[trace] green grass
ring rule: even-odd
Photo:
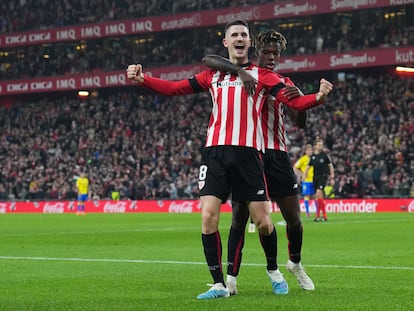
[[[199,214],[89,214],[84,217],[67,214],[0,214],[0,310],[225,310],[414,310],[414,214],[406,213],[360,214],[331,214],[328,223],[315,223],[310,219],[303,219],[304,227],[303,263],[317,288],[314,292],[307,292],[301,289],[292,275],[287,272],[284,266],[287,260],[287,244],[283,225],[277,225],[279,248],[278,261],[290,287],[289,295],[277,296],[273,294],[265,271],[264,256],[256,234],[246,234],[243,263],[238,280],[239,294],[230,298],[207,301],[197,301],[196,296],[209,288],[204,284],[212,282],[204,259],[200,235],[201,222]],[[223,241],[223,257],[225,262],[230,214],[222,214],[220,228]],[[275,224],[281,220],[281,214],[272,214]]]

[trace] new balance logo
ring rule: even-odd
[[[263,190],[258,190],[257,193],[257,195],[262,195],[266,192]]]
[[[298,184],[296,182],[293,186],[293,189],[297,189],[298,188]]]

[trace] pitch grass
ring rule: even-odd
[[[246,234],[242,268],[238,280],[239,294],[230,298],[205,301],[197,301],[196,296],[209,288],[205,284],[211,282],[201,246],[199,214],[90,214],[78,217],[71,214],[0,214],[0,310],[225,310],[414,310],[414,214],[406,213],[360,214],[332,214],[328,223],[314,223],[312,219],[304,218],[303,264],[314,281],[316,288],[315,292],[307,292],[301,289],[294,278],[285,268],[287,257],[287,245],[281,214],[272,214],[279,236],[279,265],[290,286],[289,295],[277,296],[272,293],[270,283],[265,272],[264,256],[256,234]],[[220,227],[223,242],[223,257],[225,263],[230,214],[221,214]]]

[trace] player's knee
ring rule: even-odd
[[[232,219],[232,225],[231,225],[233,229],[238,230],[243,230],[245,228],[246,224],[246,222],[239,221],[241,220],[239,219]]]
[[[256,227],[257,227],[259,232],[264,235],[270,235],[273,231],[274,226],[270,219],[265,218],[257,221],[255,221]]]
[[[218,231],[218,223],[213,220],[210,219],[206,220],[203,219],[202,224],[202,233],[205,234],[211,234]]]
[[[302,223],[300,218],[295,218],[288,221],[287,220],[287,225],[289,228],[290,229],[294,230],[298,230],[302,227]]]

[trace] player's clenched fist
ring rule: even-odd
[[[323,77],[320,81],[320,87],[319,91],[316,96],[317,101],[323,100],[332,90],[334,85],[325,79]]]
[[[141,64],[136,64],[132,65],[129,65],[127,69],[127,75],[128,79],[129,79],[136,82],[141,83],[144,81],[144,78],[142,66]]]

